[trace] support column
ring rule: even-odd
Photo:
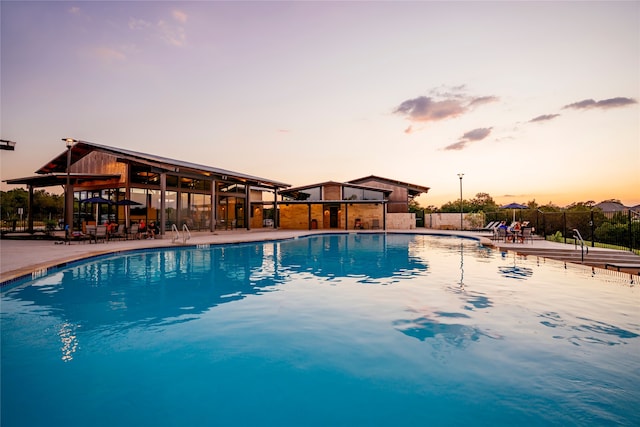
[[[273,225],[274,229],[278,229],[279,227],[279,219],[278,208],[277,199],[278,191],[276,187],[274,190],[274,201],[273,208],[274,206],[273,217]]]
[[[160,175],[160,223],[161,221],[160,228],[160,234],[163,235],[166,233],[166,173],[162,172]]]
[[[383,229],[385,232],[387,228],[386,221],[387,217],[386,219],[387,206],[386,202],[384,203],[382,203],[383,224]]]
[[[245,201],[244,205],[245,209],[245,213],[244,213],[246,229],[249,230],[251,229],[250,224],[250,219],[251,212],[249,211],[250,207],[250,187],[247,183],[245,186]]]
[[[28,224],[27,228],[29,233],[33,233],[34,232],[33,223],[34,222],[33,217],[34,196],[33,187],[34,186],[30,185],[28,187],[28,207],[27,205],[28,213],[27,217],[28,215],[27,221],[28,219]]]
[[[69,183],[69,185],[65,186],[65,224],[69,226],[69,232],[73,232],[73,210],[74,202],[73,200],[74,188],[72,183]]]
[[[216,188],[217,186],[217,182],[214,178],[211,183],[211,202],[210,225],[210,231],[214,233],[217,220],[217,203],[216,196],[217,192]]]

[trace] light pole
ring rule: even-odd
[[[464,174],[465,173],[459,173],[458,175],[460,182],[460,229],[463,230],[463,210],[462,181]]]
[[[67,149],[66,181],[65,193],[64,216],[66,238],[70,236],[73,230],[73,192],[70,191],[70,174],[71,156],[71,152],[73,145],[79,141],[75,139],[71,138],[64,138],[61,140],[65,141]]]

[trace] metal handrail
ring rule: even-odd
[[[578,229],[573,229],[576,248],[577,250],[577,245],[578,241],[580,241],[581,247],[581,262],[584,262],[584,258],[585,250],[586,247],[586,252],[588,255],[588,246],[587,246]]]
[[[183,244],[192,237],[189,230],[186,224],[183,224]]]
[[[172,224],[172,230],[173,234],[172,243],[175,243],[176,240],[180,238],[180,234],[176,225],[177,224]]]

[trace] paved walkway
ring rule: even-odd
[[[41,270],[84,258],[116,252],[147,248],[174,247],[182,242],[173,243],[169,234],[160,239],[142,240],[111,241],[105,243],[73,242],[69,245],[56,244],[51,240],[22,240],[4,239],[0,240],[0,284],[28,275]],[[191,232],[191,238],[185,243],[189,245],[234,243],[280,239],[286,239],[315,234],[327,233],[327,231],[311,230],[267,230],[261,229],[248,231],[243,230],[207,232]],[[387,233],[404,232],[449,235],[461,235],[478,239],[485,245],[498,246],[503,250],[516,250],[524,247],[522,243],[506,243],[494,244],[486,233],[451,231],[445,231],[426,229],[413,229],[411,230],[388,230]],[[527,247],[552,250],[563,249],[573,249],[575,246],[535,239],[532,243],[525,243]],[[612,251],[608,249],[591,248],[589,250]]]

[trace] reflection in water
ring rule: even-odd
[[[62,343],[61,351],[62,353],[62,360],[65,362],[71,361],[73,358],[73,354],[76,352],[78,345],[77,335],[75,330],[75,326],[69,323],[65,323],[60,326],[58,333],[60,339]]]
[[[458,348],[464,348],[471,342],[479,340],[481,336],[496,338],[490,334],[483,331],[479,328],[461,323],[451,322],[451,319],[467,319],[471,318],[467,314],[452,312],[435,312],[430,315],[425,315],[412,319],[397,320],[392,323],[395,328],[408,336],[419,339],[421,341],[440,340],[453,347]]]
[[[576,321],[582,321],[582,324],[573,324],[563,319],[559,313],[555,312],[545,312],[539,315],[543,320],[540,323],[546,327],[558,329],[560,333],[564,332],[564,335],[555,335],[554,338],[559,339],[565,339],[577,346],[587,343],[592,344],[602,344],[610,346],[629,343],[629,339],[640,337],[640,335],[635,333],[604,322],[582,317],[575,317]]]
[[[241,300],[249,296],[277,291],[279,286],[291,280],[294,275],[305,274],[325,280],[338,280],[342,277],[355,277],[362,284],[391,284],[426,272],[428,267],[423,259],[410,255],[406,236],[387,236],[383,234],[367,235],[331,235],[281,242],[219,246],[203,249],[167,249],[110,257],[81,264],[54,275],[41,279],[47,286],[26,286],[12,290],[13,297],[55,310],[64,325],[78,325],[88,332],[106,325],[120,324],[124,327],[143,326],[188,321],[218,305]],[[74,334],[65,326],[60,336],[67,340],[73,336],[69,349],[75,349],[77,342]]]
[[[101,425],[305,425],[298,415],[317,414],[317,425],[423,425],[451,423],[492,425],[571,424],[578,418],[586,425],[638,425],[640,323],[636,288],[578,272],[547,260],[541,265],[519,258],[515,267],[533,269],[523,282],[504,276],[498,267],[511,263],[492,250],[479,247],[475,241],[406,234],[390,235],[330,235],[267,243],[157,250],[107,257],[67,267],[27,284],[2,290],[1,325],[2,336],[2,425],[88,425],[99,412]],[[244,411],[248,401],[254,410]]]
[[[462,240],[460,243],[460,283],[459,283],[461,288],[464,288],[464,243]]]
[[[499,271],[504,277],[521,280],[525,279],[529,277],[533,274],[533,270],[531,268],[518,266],[516,264],[516,254],[514,251],[513,264],[514,265],[502,266],[497,267]],[[502,251],[502,259],[506,258],[506,253]]]
[[[338,235],[313,236],[288,242],[280,246],[281,250],[279,261],[281,265],[291,271],[309,273],[316,277],[331,280],[342,277],[357,277],[361,283],[374,284],[390,284],[402,279],[424,274],[428,267],[424,259],[412,255],[408,236],[398,235],[376,234],[350,234]]]

